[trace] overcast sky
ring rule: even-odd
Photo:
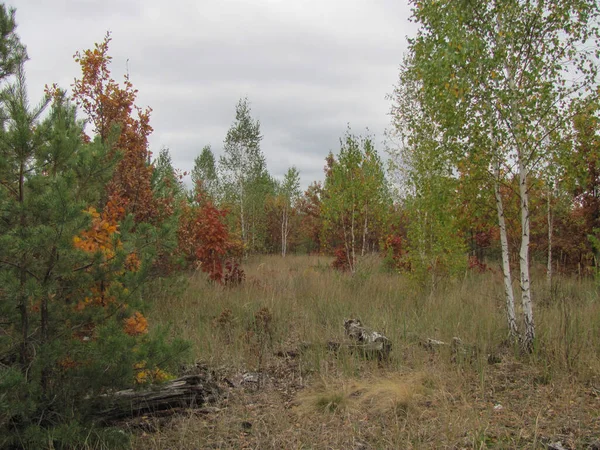
[[[26,66],[31,101],[41,98],[44,84],[56,83],[68,89],[78,75],[78,66],[73,60],[73,54],[101,41],[108,30],[112,32],[111,55],[113,77],[120,82],[128,67],[132,83],[139,90],[138,105],[153,108],[151,149],[156,155],[163,146],[170,149],[175,167],[189,171],[203,146],[210,144],[218,159],[222,151],[224,137],[233,120],[238,99],[247,95],[251,104],[253,116],[261,121],[262,146],[270,173],[279,179],[291,164],[299,168],[303,187],[323,177],[324,158],[330,150],[337,152],[340,139],[349,123],[355,133],[360,134],[368,127],[378,143],[377,149],[383,154],[383,133],[388,124],[389,101],[384,96],[392,91],[406,46],[406,37],[414,34],[415,26],[408,21],[410,13],[406,0],[39,0],[9,0],[7,4],[17,8],[18,32],[31,57]]]

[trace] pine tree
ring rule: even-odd
[[[148,332],[148,324],[142,312],[145,307],[146,283],[157,253],[158,231],[148,224],[136,223],[132,214],[125,216],[124,208],[116,198],[103,199],[104,207],[100,212],[96,208],[119,161],[111,147],[98,136],[89,142],[83,139],[84,122],[77,119],[75,107],[59,89],[49,89],[39,106],[31,107],[28,100],[24,71],[22,62],[15,70],[14,80],[3,89],[0,99],[2,126],[0,130],[0,318],[0,448],[71,448],[101,440],[112,448],[125,443],[123,434],[94,428],[91,421],[100,401],[98,395],[110,389],[133,387],[140,374],[158,380],[165,376],[164,370],[174,367],[186,346],[178,340],[169,345],[164,335]]]

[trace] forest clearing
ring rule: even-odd
[[[330,268],[331,257],[289,256],[254,257],[247,266],[247,283],[237,288],[210,287],[200,274],[180,296],[172,296],[167,286],[156,296],[152,321],[174,324],[172,332],[190,340],[201,362],[214,370],[218,379],[239,380],[245,372],[265,374],[261,385],[234,382],[235,387],[224,387],[228,395],[207,412],[184,412],[176,418],[135,421],[135,448],[316,448],[363,449],[388,448],[517,448],[544,449],[559,441],[566,449],[598,448],[600,432],[600,307],[593,282],[561,276],[550,291],[543,285],[533,287],[539,301],[538,320],[539,345],[530,356],[507,343],[503,295],[498,271],[482,274],[467,272],[461,280],[448,284],[430,296],[424,296],[407,280],[382,270],[380,257],[370,257],[353,276]],[[327,341],[344,341],[343,320],[353,315],[388,336],[393,344],[390,360],[366,359],[357,354],[328,352]],[[422,346],[427,337],[451,343],[453,336],[478,348],[476,354],[454,354],[450,346],[432,349]]]
[[[399,2],[357,0],[353,27],[338,19],[339,7],[327,10],[332,23],[344,25],[325,41],[295,23],[287,2],[237,2],[253,14],[233,14],[230,28],[219,22],[229,2],[214,1],[214,15],[175,0],[167,7],[123,0],[134,20],[122,20],[131,41],[102,30],[103,38],[56,64],[45,35],[37,54],[21,41],[17,13],[13,7],[0,3],[0,449],[322,448],[327,449],[467,448],[600,449],[600,6],[596,0],[509,0],[483,1],[411,0],[403,7],[415,28],[401,48],[370,40],[396,28],[387,11]],[[23,22],[58,13],[44,4],[25,4]],[[172,18],[168,29],[181,34],[168,44],[155,34],[161,14]],[[345,117],[355,112],[360,127],[385,120],[385,130],[356,134]],[[367,85],[387,103],[377,116],[366,107]],[[80,12],[83,22],[96,30],[115,14],[96,20],[89,3]],[[356,56],[338,47],[342,34],[370,64],[356,64]],[[391,58],[394,82],[383,85],[378,75]],[[335,70],[316,70],[338,52],[343,59]],[[382,21],[362,36],[365,12]],[[113,57],[116,42],[140,58]],[[139,104],[148,97],[163,103],[161,112]],[[312,58],[323,43],[329,45],[323,64]],[[77,23],[66,42],[89,30]],[[315,94],[304,112],[294,107],[309,99],[303,88]],[[264,86],[253,104],[246,90]],[[308,7],[310,30],[319,13]],[[230,108],[212,100],[224,92]],[[246,44],[263,56],[251,59]],[[352,83],[363,79],[365,92]],[[265,49],[272,42],[279,56]]]

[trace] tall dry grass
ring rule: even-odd
[[[338,272],[330,268],[330,259],[325,257],[289,255],[285,258],[278,256],[259,256],[249,259],[244,265],[247,280],[239,287],[223,287],[210,283],[202,273],[193,274],[185,290],[179,292],[168,286],[158,290],[151,317],[154,323],[171,325],[172,332],[192,342],[194,357],[216,367],[222,366],[256,369],[262,354],[303,344],[313,345],[313,370],[319,371],[325,351],[320,344],[343,339],[343,319],[351,317],[358,317],[369,327],[384,332],[395,345],[390,367],[400,368],[407,364],[418,368],[422,361],[411,356],[416,341],[429,337],[449,342],[456,336],[464,342],[477,346],[482,357],[497,351],[506,343],[507,333],[502,285],[499,273],[466,273],[461,280],[448,280],[434,292],[424,292],[405,275],[386,272],[377,256],[365,258],[354,275]],[[600,374],[600,306],[597,287],[593,280],[564,277],[557,278],[549,289],[541,272],[537,278],[542,282],[533,285],[534,310],[537,332],[536,348],[533,355],[519,356],[542,367],[549,373],[568,372],[589,381]],[[266,327],[257,323],[256,313],[265,307],[271,317]],[[508,350],[518,353],[517,347]]]
[[[259,389],[233,388],[217,413],[204,416],[189,413],[157,427],[153,433],[137,433],[133,445],[139,449],[256,448],[329,448],[393,449],[472,448],[543,449],[550,442],[561,441],[569,448],[587,448],[600,432],[597,417],[598,376],[600,372],[600,309],[597,287],[592,280],[561,277],[548,288],[542,271],[534,278],[542,281],[533,288],[537,337],[534,354],[521,354],[518,345],[508,344],[501,275],[497,273],[465,273],[461,280],[445,280],[435,292],[424,292],[406,275],[385,272],[378,257],[365,258],[354,276],[330,269],[331,259],[318,256],[256,256],[245,263],[246,281],[241,286],[228,288],[210,284],[202,273],[193,274],[186,286],[180,283],[158,286],[151,323],[171,326],[172,332],[192,342],[194,358],[229,374],[251,371],[267,372],[272,384]],[[356,316],[370,327],[386,334],[394,344],[390,360],[382,363],[344,352],[328,353],[326,342],[344,340],[343,319]],[[418,343],[427,337],[449,342],[456,336],[476,352],[455,355],[449,345],[432,352]],[[302,349],[301,357],[291,359],[275,357],[277,351]],[[503,362],[489,365],[488,354],[498,354]]]

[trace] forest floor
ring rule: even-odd
[[[332,271],[329,258],[301,256],[275,257],[254,258],[245,265],[246,280],[240,287],[226,288],[210,285],[202,274],[195,274],[184,292],[176,292],[174,285],[164,286],[157,297],[152,322],[171,325],[173,332],[191,341],[195,359],[212,369],[223,390],[223,397],[208,408],[164,418],[143,418],[131,425],[136,449],[193,449],[216,448],[257,449],[436,449],[507,448],[600,449],[600,303],[596,286],[589,280],[558,278],[552,288],[534,285],[538,343],[532,355],[521,354],[517,347],[507,344],[501,280],[498,273],[467,273],[462,281],[441,283],[434,292],[424,291],[404,276],[382,270],[379,258],[369,258],[354,276]],[[385,334],[394,343],[390,359],[382,362],[344,351],[332,352],[327,349],[327,341],[345,342],[343,320],[358,316],[364,324]],[[427,337],[450,343],[455,335],[467,344],[468,353],[455,353],[450,345],[432,349],[422,344]]]

